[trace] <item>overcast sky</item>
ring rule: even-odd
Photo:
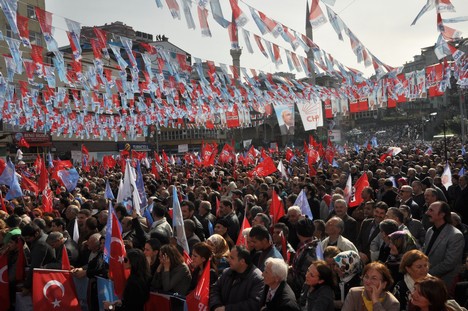
[[[85,26],[96,26],[117,21],[122,22],[136,30],[156,35],[165,34],[171,42],[196,57],[218,63],[231,64],[229,36],[227,30],[218,25],[212,18],[210,10],[209,23],[213,37],[201,37],[195,0],[192,6],[192,13],[196,26],[195,30],[188,29],[183,14],[181,20],[173,19],[165,1],[161,0],[164,9],[157,8],[155,0],[46,0],[46,10],[53,13],[53,24],[56,28],[55,35],[61,45],[67,45],[64,17],[74,20]],[[431,10],[421,17],[415,26],[409,26],[424,5],[426,0],[337,0],[332,8],[342,19],[348,27],[369,50],[384,63],[396,67],[412,60],[414,55],[420,54],[420,49],[434,44],[438,37],[436,25],[436,10]],[[301,33],[305,33],[305,14],[306,0],[243,0],[238,3],[250,20],[244,28],[251,32],[251,41],[254,53],[250,55],[244,47],[240,66],[268,72],[288,71],[285,53],[281,52],[284,65],[278,68],[258,50],[252,35],[260,33],[250,15],[247,4],[263,12],[268,16]],[[340,41],[329,22],[314,31],[314,42],[345,65],[363,71],[367,77],[374,73],[372,67],[365,68],[363,63],[358,64],[349,42],[349,38],[344,34],[344,42]],[[451,0],[457,12],[442,14],[443,19],[468,15],[468,0]],[[461,31],[465,38],[468,34],[468,22],[446,25]],[[289,45],[279,37],[277,40],[267,33],[264,38],[292,51]],[[231,14],[229,0],[220,0],[225,18],[229,18]],[[239,35],[240,46],[244,46],[243,36]],[[326,16],[326,6],[321,3],[322,10]],[[297,53],[305,56],[304,51]],[[299,72],[298,77],[304,76]]]

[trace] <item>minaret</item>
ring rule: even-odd
[[[242,51],[239,45],[237,45],[237,48],[231,48],[230,50],[230,54],[232,58],[232,62],[234,69],[235,73],[233,72],[234,76],[237,76],[236,83],[240,83],[240,57],[242,53]],[[236,24],[236,27],[232,27],[232,31],[235,32],[231,35],[239,40],[238,39],[238,29]],[[234,18],[234,13],[232,16],[232,24],[236,23],[235,19]]]
[[[308,61],[307,65],[309,69],[310,74],[309,78],[310,78],[313,85],[315,85],[315,82],[316,74],[311,63],[315,62],[314,61],[314,55],[311,47],[307,53],[307,61]],[[313,40],[313,30],[309,20],[310,11],[309,10],[309,4],[307,0],[306,5],[306,19],[305,21],[306,35],[312,42]]]
[[[232,62],[234,69],[236,72],[237,77],[239,77],[236,82],[240,82],[240,57],[242,53],[242,50],[239,48],[234,48],[236,49],[231,48],[230,50],[230,54],[232,58]]]

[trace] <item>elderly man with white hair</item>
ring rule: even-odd
[[[266,311],[266,310],[271,311],[277,310],[278,311],[296,311],[300,310],[294,293],[286,281],[288,272],[288,266],[283,259],[273,258],[268,258],[265,263],[265,269],[263,273],[265,288],[263,292],[263,296],[261,302],[262,307],[261,310]]]
[[[294,249],[296,249],[298,244],[299,244],[299,240],[296,233],[296,225],[299,220],[303,217],[301,209],[299,206],[293,205],[288,208],[287,213],[286,215],[281,218],[280,218],[279,222],[282,222],[286,224],[289,230],[288,242],[289,242]]]

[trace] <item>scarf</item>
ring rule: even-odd
[[[373,304],[372,300],[368,299],[365,294],[365,290],[363,290],[362,293],[362,297],[365,307],[367,311],[373,311]],[[385,297],[385,296],[378,300],[380,303],[384,301]]]

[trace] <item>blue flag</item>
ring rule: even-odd
[[[11,199],[23,196],[23,195],[18,179],[14,170],[14,165],[13,167],[13,177],[10,185],[9,186],[10,188],[5,198],[8,200],[12,200]],[[11,162],[12,161],[8,162],[11,163]]]
[[[151,214],[149,210],[149,206],[144,208],[143,209],[143,216],[147,219],[148,225],[148,227],[152,227],[150,226],[152,225],[154,221]]]
[[[105,196],[103,196],[107,199],[110,199],[111,200],[115,199],[114,195],[110,187],[109,180],[106,180]]]
[[[210,220],[209,222],[208,220],[208,229],[210,236],[214,234],[214,230],[213,225]]]
[[[11,160],[8,160],[8,162],[4,170],[0,176],[0,184],[6,185],[10,186],[13,180],[13,176],[15,175],[15,167]]]
[[[100,310],[104,310],[103,307],[103,302],[106,301],[113,302],[119,299],[115,294],[114,289],[114,285],[112,280],[107,279],[100,277],[96,277],[97,281],[98,298],[100,309]]]
[[[104,255],[104,260],[109,264],[110,254],[112,235],[112,219],[113,217],[117,217],[114,209],[111,202],[109,202],[109,206],[108,217],[106,225],[106,234],[105,238]],[[120,229],[121,233],[123,231],[122,230],[120,222],[118,222]]]
[[[66,188],[70,193],[72,191],[76,188],[78,181],[80,177],[78,173],[75,168],[71,168],[69,169],[64,169],[57,172],[58,175],[61,179]]]
[[[140,207],[145,207],[148,205],[146,195],[144,183],[142,174],[141,169],[141,165],[140,161],[137,161],[137,168],[136,185],[140,197],[141,203]]]
[[[48,164],[49,168],[53,168],[54,167],[53,162],[52,156],[51,156],[50,152],[48,152],[47,157]]]

